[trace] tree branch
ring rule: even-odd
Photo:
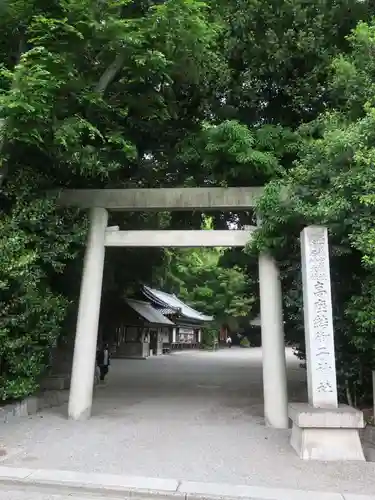
[[[125,62],[125,51],[123,48],[120,53],[116,57],[113,61],[104,72],[100,78],[95,88],[95,92],[104,93],[122,68]]]

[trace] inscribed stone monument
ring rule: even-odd
[[[308,226],[301,233],[302,269],[304,311],[309,402],[314,408],[334,408],[338,407],[333,325],[329,261],[328,238],[327,228],[318,226]]]

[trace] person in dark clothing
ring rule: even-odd
[[[100,371],[100,381],[104,381],[107,374],[109,370],[110,360],[110,356],[108,346],[106,343],[102,348],[98,350],[96,360],[98,366]]]

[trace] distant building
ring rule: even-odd
[[[170,332],[174,326],[174,323],[156,309],[148,302],[131,299],[126,299],[120,318],[121,322],[117,324],[114,335],[112,334],[111,343],[114,357],[125,357],[146,358],[151,355],[158,355],[163,353],[163,340],[165,337],[169,338]]]
[[[132,358],[145,359],[151,355],[157,355],[176,349],[199,347],[201,340],[201,328],[214,319],[210,316],[204,315],[185,304],[175,295],[143,286],[140,291],[138,299],[122,298],[115,294],[107,294],[106,300],[102,300],[98,336],[98,343],[105,342],[109,344],[112,356],[120,358]],[[42,382],[41,386],[45,389],[65,389],[69,387],[73,353],[74,336],[65,341],[60,341],[51,353],[51,360],[52,366],[47,377]]]
[[[143,300],[129,299],[124,300],[121,307],[110,300],[104,307],[101,316],[107,320],[100,326],[101,338],[110,344],[114,357],[128,357],[144,359],[151,355],[159,355],[175,349],[198,347],[201,341],[201,330],[203,326],[214,319],[210,316],[204,315],[182,302],[177,296],[142,285],[139,296]]]
[[[199,344],[201,341],[201,330],[203,325],[212,321],[214,317],[205,315],[199,312],[182,302],[177,296],[145,286],[142,286],[142,292],[155,308],[161,312],[173,322],[175,326],[172,330],[172,335],[169,341],[172,348],[182,348],[193,344]]]

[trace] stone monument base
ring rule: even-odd
[[[289,417],[293,423],[291,438],[290,443],[301,459],[308,460],[335,461],[365,461],[365,459],[358,431],[364,427],[363,413],[351,407],[345,405],[341,405],[337,408],[315,408],[306,403],[293,403],[289,405]]]

